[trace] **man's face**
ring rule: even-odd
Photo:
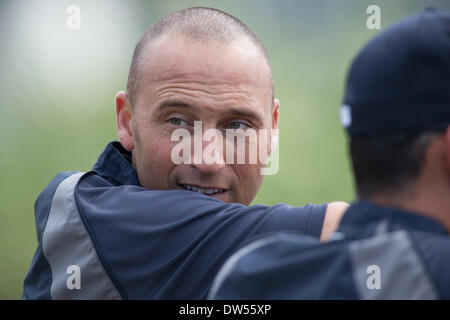
[[[139,86],[132,108],[125,93],[119,93],[116,98],[116,106],[118,117],[118,135],[124,147],[132,151],[133,165],[137,171],[140,182],[143,187],[160,190],[189,189],[204,193],[217,192],[208,195],[226,202],[250,204],[262,183],[261,163],[249,164],[247,156],[244,164],[231,163],[197,164],[175,164],[172,160],[172,150],[179,141],[170,141],[174,130],[182,128],[194,133],[194,121],[201,121],[203,131],[210,129],[218,129],[224,133],[224,142],[226,129],[260,130],[266,129],[269,135],[272,128],[276,129],[278,120],[278,103],[271,100],[272,96],[269,67],[255,46],[247,41],[239,41],[230,45],[207,43],[181,37],[163,37],[151,44],[151,48],[146,48],[139,72]],[[203,149],[211,142],[203,142]]]

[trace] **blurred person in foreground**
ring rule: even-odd
[[[434,9],[428,9],[423,12],[404,19],[381,33],[366,45],[355,58],[349,70],[344,101],[341,111],[341,120],[350,138],[350,151],[358,199],[344,214],[337,232],[333,234],[330,241],[321,244],[313,238],[292,233],[281,233],[261,238],[241,249],[228,260],[217,276],[209,297],[217,299],[450,299],[450,42],[450,14]]]
[[[294,207],[282,204],[272,206],[250,205],[261,185],[264,163],[208,161],[200,153],[200,161],[189,162],[189,157],[196,158],[196,133],[211,129],[217,139],[226,132],[240,130],[244,132],[278,129],[279,102],[273,98],[272,74],[266,51],[260,41],[241,21],[221,11],[209,8],[190,8],[173,13],[154,24],[137,43],[132,60],[126,92],[116,94],[117,131],[120,142],[109,143],[90,172],[64,172],[57,175],[40,195],[35,204],[38,246],[25,280],[23,299],[205,299],[215,275],[224,261],[250,238],[264,233],[292,229],[325,240],[334,231],[347,204],[335,203]],[[182,152],[182,162],[173,159],[179,140],[173,138],[176,131],[194,135],[194,152],[189,152],[190,142]],[[205,151],[213,141],[200,141]],[[215,157],[225,157],[221,152],[215,152]],[[269,134],[266,145],[273,145]]]

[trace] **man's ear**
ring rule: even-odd
[[[117,121],[117,131],[118,137],[124,148],[130,151],[134,148],[135,145],[133,133],[133,123],[131,106],[127,92],[121,91],[116,94],[115,98]]]
[[[279,110],[280,104],[280,103],[278,99],[274,99],[273,103],[272,114],[272,129],[278,129]]]
[[[444,145],[445,151],[445,162],[448,174],[449,177],[450,175],[450,126],[448,126],[445,132],[445,138],[444,136],[445,142],[445,147]]]
[[[273,103],[272,112],[272,125],[271,138],[271,142],[269,152],[269,154],[272,154],[272,151],[277,147],[278,141],[278,129],[279,111],[280,103],[278,99],[274,99]]]

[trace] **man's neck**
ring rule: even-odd
[[[377,194],[370,198],[369,200],[378,205],[395,207],[407,211],[414,212],[433,219],[441,223],[450,234],[450,195],[442,188],[432,189],[434,188],[423,188],[425,189],[406,192],[399,194],[394,192],[390,193]]]

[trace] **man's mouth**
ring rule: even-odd
[[[203,188],[191,185],[185,184],[180,184],[180,186],[187,190],[188,190],[201,193],[203,194],[210,195],[218,194],[222,193],[226,191],[225,189],[215,188]]]

